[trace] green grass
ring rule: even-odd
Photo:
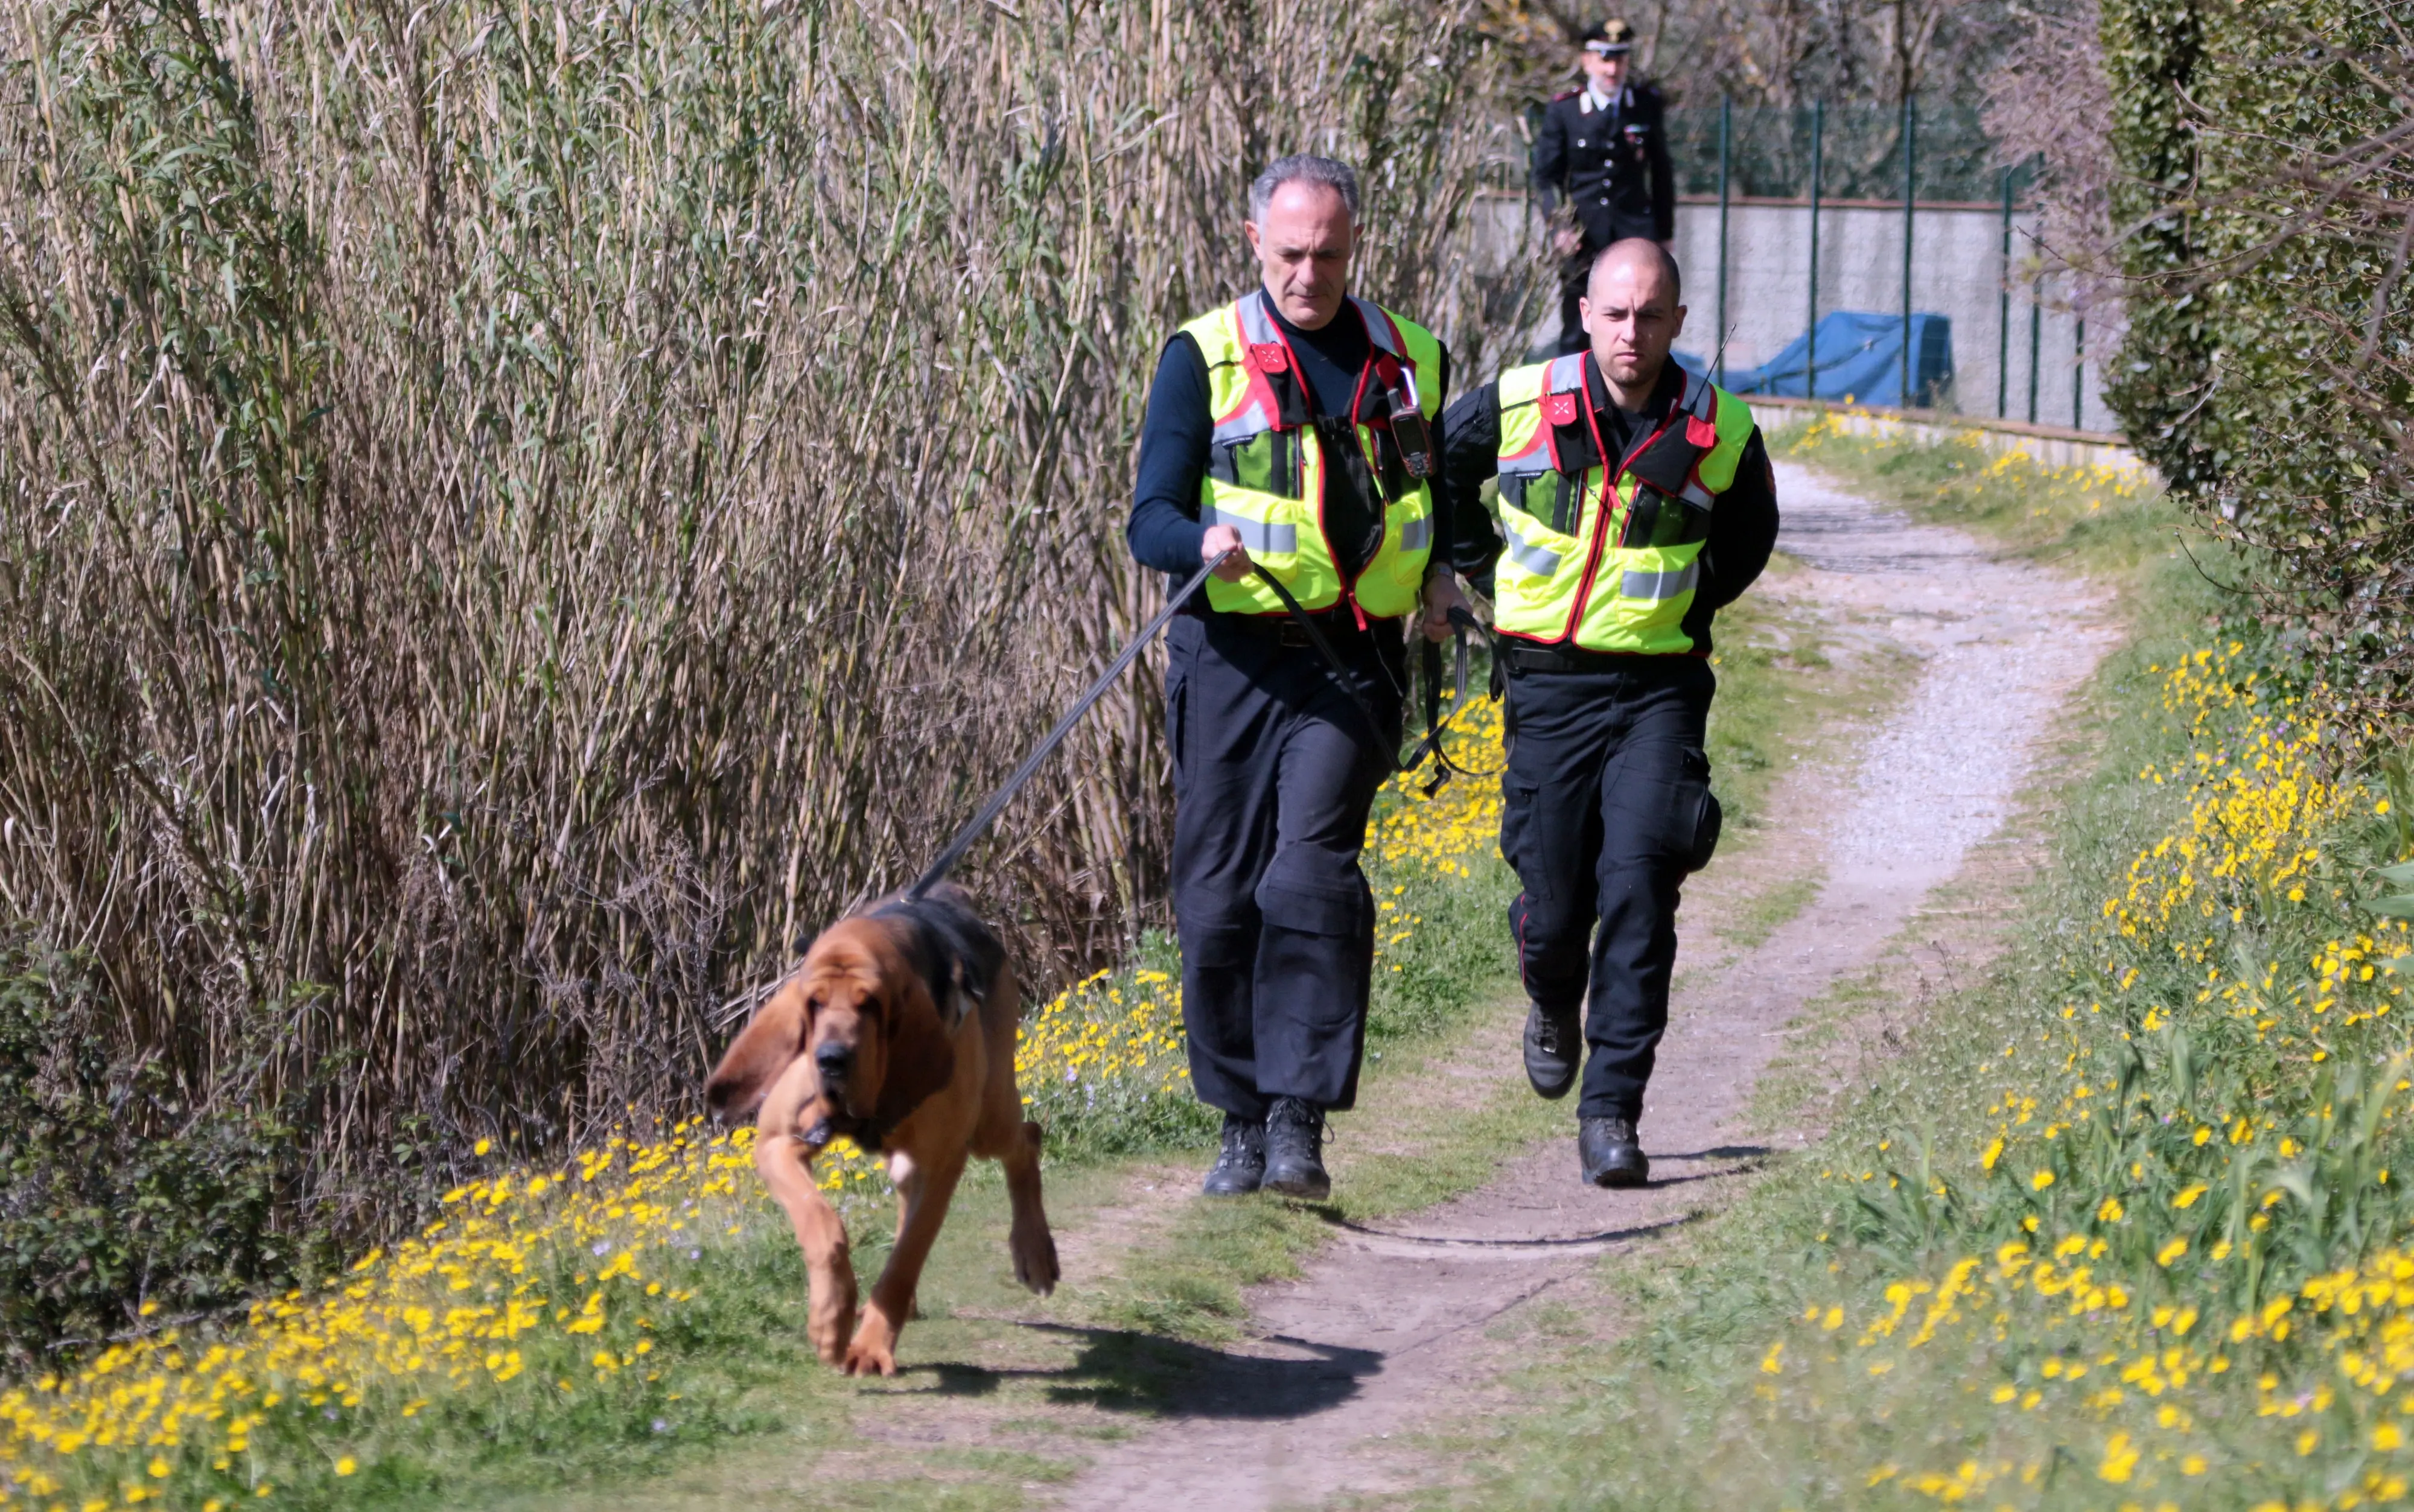
[[[1743,949],[1756,948],[1779,928],[1798,915],[1817,896],[1825,881],[1824,874],[1797,874],[1786,876],[1747,900],[1733,921],[1721,932],[1725,939]]]

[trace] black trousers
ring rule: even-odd
[[[1689,657],[1640,657],[1604,671],[1509,671],[1507,681],[1508,757],[1500,848],[1524,886],[1509,911],[1527,991],[1546,1011],[1586,1006],[1585,1033],[1589,1048],[1578,1110],[1581,1116],[1639,1118],[1658,1044],[1665,1030],[1681,882],[1702,858],[1710,805],[1705,729],[1716,678],[1706,660]]]
[[[1398,621],[1375,621],[1366,632],[1342,618],[1326,632],[1381,727],[1378,737],[1319,654],[1215,617],[1176,617],[1169,632],[1168,716],[1177,808],[1170,876],[1184,964],[1184,1005],[1193,1087],[1207,1104],[1247,1118],[1262,1119],[1273,1097],[1291,1095],[1324,1108],[1346,1109],[1354,1104],[1370,990],[1375,907],[1359,862],[1372,801],[1400,741],[1405,651]]]

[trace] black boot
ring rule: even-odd
[[[1317,1200],[1330,1195],[1331,1181],[1321,1161],[1320,1148],[1324,1128],[1322,1110],[1298,1098],[1277,1097],[1272,1104],[1266,1126],[1266,1162],[1263,1189],[1289,1196]]]
[[[1634,1123],[1621,1117],[1584,1117],[1580,1119],[1579,1149],[1584,1179],[1590,1184],[1602,1187],[1637,1187],[1648,1180],[1648,1161],[1641,1148]]]
[[[1226,1112],[1219,1156],[1205,1177],[1201,1193],[1213,1196],[1242,1195],[1259,1191],[1266,1166],[1266,1124]]]
[[[1546,1100],[1556,1100],[1565,1095],[1577,1077],[1584,1044],[1578,1014],[1572,1010],[1555,1014],[1532,1002],[1524,1033],[1523,1051],[1525,1068],[1533,1090]]]

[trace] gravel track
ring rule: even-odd
[[[1254,1338],[1201,1366],[1163,1421],[1104,1453],[1061,1496],[1063,1508],[1259,1509],[1317,1505],[1338,1493],[1378,1494],[1424,1472],[1384,1441],[1486,1391],[1504,1361],[1485,1332],[1545,1293],[1585,1277],[1603,1254],[1647,1256],[1654,1236],[1734,1200],[1750,1172],[1800,1134],[1749,1136],[1739,1118],[1798,1007],[1874,963],[1922,901],[2003,825],[2063,704],[2117,637],[2105,599],[2083,584],[2032,565],[2000,559],[1960,531],[1915,525],[1796,466],[1778,464],[1783,550],[1808,564],[1781,591],[1817,605],[1839,635],[1882,635],[1915,655],[1918,682],[1843,772],[1795,774],[1778,793],[1772,843],[1827,878],[1815,900],[1760,944],[1711,971],[1683,975],[1642,1126],[1655,1180],[1640,1192],[1606,1193],[1579,1182],[1572,1139],[1556,1140],[1511,1162],[1485,1188],[1384,1228],[1345,1231],[1299,1281],[1253,1291]],[[1518,1079],[1514,1022],[1503,1022],[1469,1050],[1485,1077]]]

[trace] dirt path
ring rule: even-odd
[[[1751,951],[1683,973],[1642,1126],[1655,1178],[1646,1190],[1613,1193],[1579,1182],[1572,1139],[1555,1140],[1512,1162],[1485,1188],[1378,1231],[1349,1230],[1297,1281],[1253,1293],[1255,1340],[1200,1365],[1160,1424],[1104,1453],[1061,1497],[1064,1508],[1254,1509],[1317,1505],[1338,1493],[1378,1494],[1418,1472],[1382,1442],[1483,1387],[1500,1363],[1485,1333],[1542,1294],[1584,1276],[1597,1256],[1647,1247],[1653,1235],[1733,1200],[1744,1174],[1808,1133],[1742,1134],[1741,1112],[1799,1006],[1871,964],[1928,896],[2004,823],[2060,706],[2115,638],[2099,596],[2037,567],[1996,560],[1975,540],[1947,529],[1915,526],[1800,468],[1779,464],[1784,550],[1809,564],[1782,591],[1818,605],[1833,635],[1890,638],[1918,657],[1918,684],[1841,774],[1798,773],[1778,795],[1776,845],[1827,880],[1811,903]],[[1516,1075],[1512,1022],[1476,1043],[1485,1076]]]

